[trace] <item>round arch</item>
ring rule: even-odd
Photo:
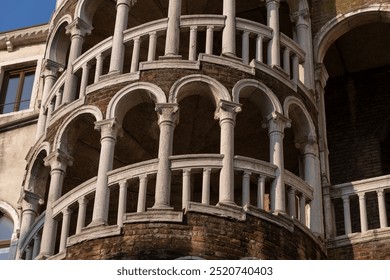
[[[90,114],[94,116],[97,122],[103,120],[103,115],[101,111],[97,107],[93,106],[89,105],[91,106],[86,106],[81,109],[77,110],[73,113],[68,116],[64,122],[60,127],[55,137],[53,147],[52,146],[53,151],[54,151],[61,148],[64,143],[63,142],[63,138],[70,124],[79,116],[85,114]]]
[[[153,84],[145,82],[138,82],[129,85],[118,92],[111,100],[108,106],[106,114],[107,119],[117,118],[120,124],[121,123],[127,111],[128,107],[126,100],[135,92],[141,90],[146,91],[149,95],[150,99],[155,103],[166,103],[166,98],[165,94],[161,88]]]
[[[86,22],[87,23],[92,26],[92,22],[93,16],[96,11],[96,10],[99,5],[103,0],[79,0],[77,4],[75,11],[74,18],[79,18]]]
[[[219,82],[215,79],[201,74],[193,74],[195,75],[190,75],[182,78],[175,82],[171,88],[168,99],[170,103],[177,103],[186,96],[181,94],[180,93],[181,89],[187,85],[194,82],[198,82],[203,83],[209,86],[214,98],[215,104],[218,104],[220,100],[232,101],[230,95],[227,89]]]
[[[46,155],[49,155],[51,150],[49,142],[42,142],[31,156],[28,156],[27,161],[29,163],[27,175],[26,177],[24,189],[34,192],[31,180],[34,172],[35,164],[37,161],[42,152],[46,152]]]
[[[390,13],[390,4],[375,4],[367,7],[359,9],[343,14],[338,15],[325,24],[317,34],[314,39],[314,55],[315,63],[322,63],[328,49],[332,44],[336,40],[349,31],[363,25],[378,22],[390,22],[390,17],[388,13]]]
[[[281,105],[278,99],[271,89],[270,89],[264,84],[263,83],[256,80],[250,79],[245,79],[238,82],[237,82],[233,88],[232,92],[233,96],[233,102],[238,103],[239,103],[240,96],[243,91],[248,88],[252,87],[258,89],[262,92],[264,93],[265,100],[265,117],[272,113],[273,112],[277,112],[282,114],[283,110]]]
[[[293,121],[292,125],[292,129],[297,133],[298,139],[316,139],[316,133],[314,123],[310,115],[301,100],[292,96],[290,96],[285,99],[283,107],[284,112],[286,117]],[[294,120],[297,120],[295,124],[294,125]]]
[[[20,221],[18,213],[11,205],[4,201],[1,201],[0,199],[0,211],[4,212],[6,214],[12,219],[14,227],[13,232],[11,239],[12,240],[17,239],[18,234],[20,230]]]

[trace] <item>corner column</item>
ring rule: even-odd
[[[77,76],[73,72],[73,62],[81,55],[82,51],[82,47],[84,40],[85,36],[91,33],[92,27],[88,24],[79,18],[77,18],[70,24],[66,28],[66,33],[71,35],[71,43],[68,61],[67,66],[65,83],[64,90],[63,103],[69,103],[75,100],[76,94]]]
[[[117,0],[116,9],[117,10],[116,17],[114,33],[113,38],[113,44],[112,48],[110,65],[109,72],[111,73],[115,72],[122,73],[123,69],[124,57],[125,47],[123,41],[123,32],[127,29],[128,19],[128,15],[130,6],[135,1],[131,0]]]
[[[223,30],[222,37],[222,55],[231,56],[235,57],[236,55],[236,1],[234,0],[224,0],[223,3],[223,15],[226,17],[225,22],[225,26]]]
[[[45,216],[45,220],[43,230],[42,237],[40,254],[41,258],[45,258],[54,254],[56,237],[57,231],[57,224],[58,222],[54,219],[52,206],[54,202],[60,198],[62,193],[63,182],[65,175],[67,166],[73,165],[73,159],[63,151],[58,150],[48,155],[45,159],[45,165],[51,167],[51,171],[50,173],[51,177],[49,191]]]
[[[165,57],[178,58],[179,54],[180,32],[180,18],[181,14],[182,0],[169,0],[168,18],[168,22],[166,38],[165,51]]]
[[[220,152],[223,156],[222,163],[222,167],[220,175],[219,203],[223,203],[234,204],[234,135],[234,130],[235,124],[236,114],[241,111],[241,104],[231,102],[224,100],[220,100],[215,117],[219,122],[221,130],[220,145]]]
[[[96,190],[92,220],[92,221],[87,227],[103,225],[107,225],[109,204],[110,191],[108,187],[108,179],[107,172],[111,171],[113,166],[114,154],[115,147],[118,131],[118,127],[116,119],[111,119],[95,122],[95,129],[100,130],[101,134],[101,148],[100,152],[98,173],[97,177],[96,186]]]
[[[279,14],[280,0],[266,0],[267,14],[267,24],[273,31],[272,39],[269,43],[268,58],[268,64],[272,66],[280,66],[280,35],[279,18]]]
[[[156,180],[155,203],[152,209],[172,209],[170,206],[171,178],[170,161],[169,157],[172,155],[173,143],[173,139],[174,129],[177,123],[178,119],[178,111],[179,109],[178,104],[170,103],[160,103],[156,105],[156,110],[159,118],[158,123],[160,128],[159,149],[158,156],[159,160],[158,165],[158,170]]]
[[[270,196],[271,194],[271,212],[285,212],[285,196],[284,173],[284,154],[283,147],[284,129],[291,126],[291,121],[278,112],[272,112],[267,118],[267,122],[263,126],[267,127],[269,135],[270,141],[270,163],[277,165],[276,176],[271,185]]]

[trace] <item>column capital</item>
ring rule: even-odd
[[[359,198],[359,200],[364,199],[365,199],[365,192],[358,192],[357,194]]]
[[[70,155],[63,151],[59,149],[57,149],[48,155],[44,160],[45,167],[46,166],[50,166],[52,170],[57,169],[62,171],[65,172],[67,166],[71,166],[73,163],[73,159]]]
[[[236,115],[237,113],[241,111],[241,104],[232,102],[225,100],[220,100],[213,118],[218,119],[221,121],[228,119],[235,121]]]
[[[263,128],[268,128],[270,134],[274,132],[278,132],[283,133],[283,132],[285,128],[290,128],[291,126],[291,120],[286,117],[280,113],[275,111],[269,115],[267,116],[266,121],[263,122]]]
[[[280,5],[280,0],[266,0],[266,5],[268,6],[269,5],[273,5],[271,4],[277,5],[278,8]]]
[[[376,192],[378,196],[383,196],[384,194],[384,189],[382,188],[378,189],[377,188]]]
[[[179,113],[178,115],[179,109],[179,105],[176,103],[157,103],[155,109],[158,115],[158,124],[160,125],[163,123],[170,123],[171,125],[175,125],[178,123],[179,117]]]
[[[319,85],[322,89],[323,90],[325,88],[329,75],[325,66],[323,63],[317,63],[315,66],[315,79],[318,83],[319,81]]]
[[[84,21],[80,18],[77,18],[67,26],[66,27],[66,34],[70,34],[72,37],[75,36],[79,36],[84,37],[87,35],[91,34],[93,27]]]
[[[304,9],[295,12],[290,15],[291,20],[293,23],[294,21],[297,26],[300,25],[304,25],[309,26],[309,24],[310,14],[309,9]]]
[[[121,128],[116,118],[112,118],[114,119],[108,119],[100,121],[95,122],[95,130],[99,130],[101,133],[101,140],[105,138],[110,138],[116,141],[118,134],[120,135],[121,133]]]
[[[31,192],[27,190],[22,190],[22,192],[21,196],[19,200],[19,203],[23,203],[23,209],[28,204],[35,208],[39,203],[41,206],[44,202],[43,198],[39,195],[35,193]],[[28,205],[27,207],[29,207]]]
[[[308,137],[299,141],[296,141],[295,145],[297,149],[300,149],[303,155],[306,155],[311,154],[315,156],[318,156],[319,152],[319,147],[317,142],[317,138],[314,136],[310,136]]]
[[[125,5],[129,7],[133,6],[136,2],[137,4],[137,0],[116,0],[116,7],[118,7],[120,5]]]
[[[57,77],[58,73],[59,73],[63,72],[65,67],[61,64],[49,59],[46,59],[43,64],[44,72],[42,75],[42,77],[51,76],[53,76]]]

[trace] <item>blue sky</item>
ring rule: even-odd
[[[33,25],[48,23],[53,12],[55,7],[56,0],[1,0],[0,7],[0,32],[16,29]]]

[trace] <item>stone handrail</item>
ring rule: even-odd
[[[189,28],[193,26],[202,27],[212,26],[217,29],[221,30],[224,26],[225,18],[225,16],[221,15],[212,15],[203,14],[199,15],[185,15],[180,17],[180,24],[181,28]]]
[[[291,172],[286,170],[285,169],[285,174],[284,181],[285,179],[285,184],[294,188],[299,192],[305,195],[306,199],[311,200],[313,199],[313,187],[312,187],[305,181]]]
[[[34,238],[43,227],[45,219],[45,212],[43,212],[35,221],[33,225],[29,231],[27,236],[23,239],[19,241],[19,247],[21,252],[23,253],[26,249],[28,245],[32,242]]]
[[[275,178],[275,172],[277,168],[276,166],[270,163],[263,161],[247,157],[241,156],[235,156],[234,161],[234,169],[236,170],[252,172],[269,178]]]

